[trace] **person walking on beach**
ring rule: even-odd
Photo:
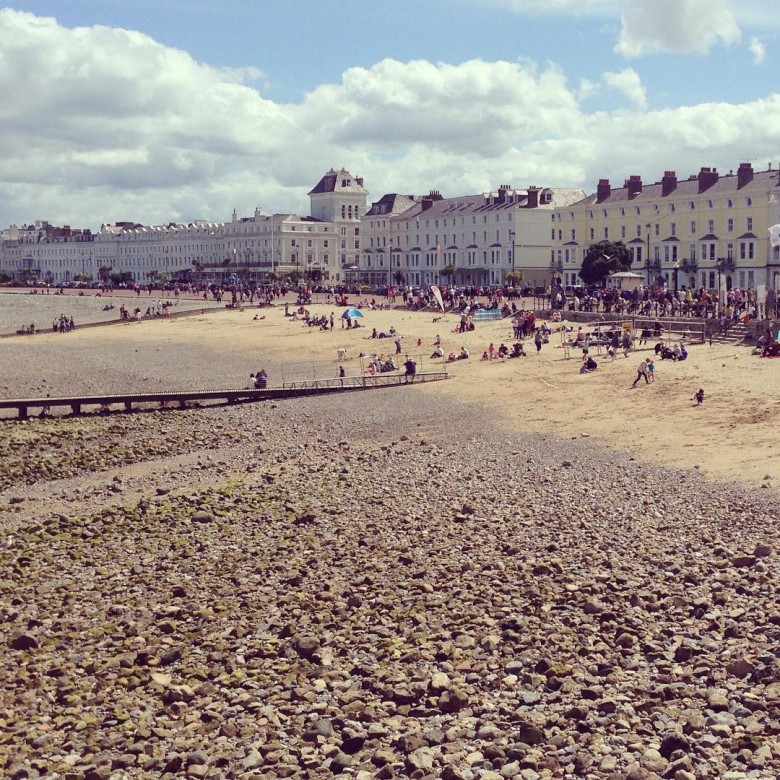
[[[543,342],[543,338],[542,336],[541,329],[537,329],[534,338],[534,343],[536,347],[537,355],[541,350]]]
[[[627,358],[632,345],[632,338],[630,332],[626,330],[623,335],[622,340],[622,348],[624,353],[624,357]]]
[[[631,386],[632,389],[635,388],[640,379],[644,378],[646,384],[649,384],[650,382],[648,375],[648,363],[647,359],[642,360],[637,369],[637,376],[632,385]]]

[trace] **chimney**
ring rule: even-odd
[[[539,204],[539,188],[535,186],[529,186],[527,192],[527,201],[525,205],[526,208],[537,208]]]
[[[698,189],[699,193],[703,192],[717,183],[719,177],[716,168],[702,167],[698,175]]]
[[[740,163],[737,175],[737,186],[739,190],[753,180],[754,172],[752,166],[749,162]]]
[[[643,188],[641,177],[637,175],[631,175],[624,185],[627,189],[628,198],[631,199],[635,197],[641,193]]]
[[[498,192],[498,196],[497,203],[505,203],[507,198],[507,192],[511,189],[510,185],[504,185],[499,186]]]
[[[431,190],[428,195],[423,197],[421,203],[423,212],[424,211],[432,207],[432,206],[435,201],[439,201],[443,199],[439,190]]]
[[[677,179],[675,171],[665,171],[662,180],[662,196],[667,196],[675,190],[677,186]]]
[[[597,202],[601,202],[605,200],[610,197],[611,193],[611,188],[610,184],[609,179],[600,179],[597,186]]]

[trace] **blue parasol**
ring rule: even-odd
[[[362,312],[358,309],[353,307],[345,310],[342,315],[342,319],[357,318],[362,318],[363,316]]]

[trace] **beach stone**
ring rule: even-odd
[[[320,647],[320,641],[316,636],[308,635],[304,635],[295,637],[293,644],[296,651],[302,658],[311,658]]]
[[[469,705],[469,695],[464,691],[457,688],[444,690],[438,699],[438,707],[444,713],[454,713],[459,711]]]
[[[213,522],[214,518],[213,514],[209,512],[200,510],[193,513],[190,518],[191,522],[196,523],[204,524]]]
[[[30,634],[22,632],[13,632],[10,636],[7,642],[9,648],[16,650],[29,650],[38,648],[39,644],[37,638]]]
[[[518,725],[515,736],[516,740],[531,746],[541,744],[545,742],[547,738],[543,729],[531,723],[523,722]]]

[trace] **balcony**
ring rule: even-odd
[[[680,270],[685,273],[695,273],[698,267],[696,260],[692,260],[682,259],[680,266]]]

